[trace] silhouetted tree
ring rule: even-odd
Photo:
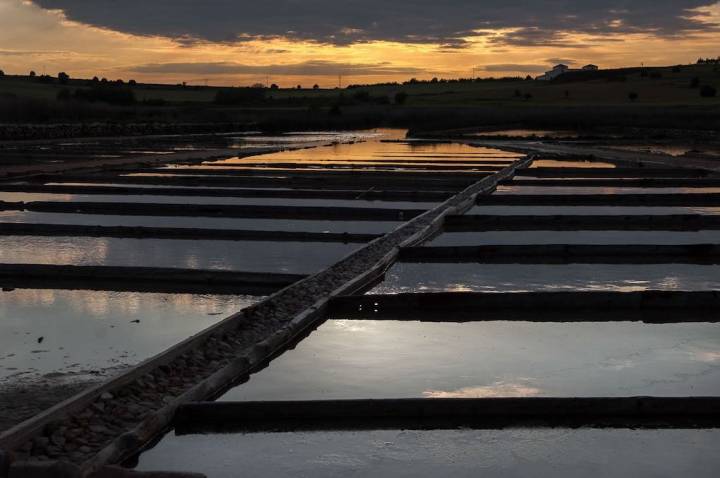
[[[68,74],[64,72],[60,72],[58,75],[58,80],[60,84],[64,85],[68,83],[70,79],[69,75]]]
[[[320,88],[318,84],[314,84],[313,87],[314,90],[318,90]]]
[[[525,79],[527,81],[532,81],[533,79],[534,78],[530,75],[527,75]]]
[[[29,76],[33,78],[37,76],[35,71],[33,69],[31,72],[30,70]]]
[[[131,78],[128,82],[129,85],[132,86],[136,86],[137,84],[136,80],[132,79]]]
[[[302,86],[298,84],[296,88],[297,90],[301,90],[302,88]]]
[[[94,76],[91,81],[93,82],[91,83],[99,83],[100,80],[99,79],[97,76]]]
[[[277,84],[273,83],[270,87],[270,89],[276,90],[280,88],[279,87]]]
[[[700,92],[701,97],[707,98],[716,97],[717,95],[717,89],[714,87],[709,85],[705,85],[701,87]]]
[[[2,70],[0,70],[0,77],[4,77],[5,75],[4,71]]]

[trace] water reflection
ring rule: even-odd
[[[453,292],[495,292],[500,293],[542,291],[610,291],[625,292],[649,290],[711,290],[720,289],[720,266],[712,265],[669,264],[643,265],[599,264],[574,264],[560,265],[538,264],[483,264],[401,263],[395,265],[386,275],[385,280],[369,293],[378,294]]]
[[[705,230],[689,232],[668,231],[534,231],[524,231],[520,234],[514,231],[462,232],[451,232],[442,234],[425,245],[438,246],[450,246],[495,245],[554,244],[651,244],[656,245],[679,244],[711,244],[720,242],[720,231],[710,230]]]
[[[202,472],[214,478],[236,478],[240,468],[246,476],[285,478],[307,477],[326,478],[353,476],[432,478],[440,476],[510,478],[528,477],[587,478],[627,477],[644,478],[675,477],[715,478],[720,467],[720,456],[717,452],[720,430],[669,430],[512,428],[500,430],[394,430],[347,432],[311,432],[167,436],[159,445],[140,456],[139,469],[144,471],[165,470]]]
[[[450,391],[428,390],[423,392],[423,397],[428,398],[494,398],[531,397],[541,395],[541,389],[522,383],[508,383],[499,381],[490,385],[471,387],[467,387],[456,390]]]
[[[654,206],[572,206],[475,206],[466,214],[495,215],[650,215],[695,214],[720,215],[720,207],[684,206],[680,207]]]
[[[0,381],[44,375],[51,373],[58,379],[63,375],[75,375],[83,373],[100,373],[106,368],[134,364],[163,350],[259,300],[259,297],[90,291],[17,289],[0,293]]]
[[[0,262],[4,263],[154,267],[233,270],[263,272],[312,273],[333,263],[357,248],[359,244],[292,242],[135,239],[73,237],[46,237],[13,236],[0,238]]]
[[[174,227],[187,228],[196,228],[287,231],[369,233],[382,233],[393,229],[398,226],[399,222],[347,221],[299,220],[239,218],[186,217],[156,216],[127,216],[55,213],[44,213],[25,211],[0,211],[0,218],[3,222],[24,223],[30,223],[114,226]]]
[[[368,200],[313,199],[232,197],[173,196],[163,195],[129,195],[60,194],[0,192],[0,201],[15,202],[49,201],[56,202],[95,202],[128,203],[171,204],[209,204],[232,205],[263,205],[286,206],[337,207],[368,208],[429,209],[436,206],[436,202],[412,202]]]
[[[221,400],[291,400],[468,396],[474,393],[480,396],[614,396],[657,395],[661,396],[716,395],[720,392],[720,362],[704,360],[698,352],[720,350],[719,324],[695,323],[650,325],[636,322],[586,323],[475,322],[463,323],[401,322],[364,320],[348,321],[339,316],[328,321],[295,348],[273,361],[267,368],[252,376],[249,381],[228,392]]]
[[[566,195],[577,195],[600,194],[612,195],[615,194],[703,194],[720,193],[720,188],[714,187],[697,187],[693,188],[677,187],[652,187],[648,188],[636,187],[574,187],[570,185],[568,186],[499,186],[495,194],[502,195],[529,194]],[[567,179],[569,184],[576,178]],[[569,203],[572,198],[568,198]]]
[[[463,144],[459,144],[412,142],[388,142],[369,141],[361,143],[345,144],[341,143],[309,149],[301,149],[261,155],[244,158],[235,158],[214,162],[212,164],[237,165],[246,162],[313,162],[329,160],[336,160],[348,162],[377,158],[404,159],[432,159],[436,163],[442,163],[442,159],[455,160],[459,158],[486,161],[494,158],[501,159],[505,162],[509,159],[522,157],[522,154],[511,153],[495,149],[474,147]],[[405,132],[401,130],[377,130],[377,139],[399,139],[404,138]]]
[[[596,161],[572,160],[552,160],[542,159],[533,161],[529,168],[543,168],[547,167],[560,168],[565,168],[569,167],[576,168],[617,168],[617,165],[612,163]]]

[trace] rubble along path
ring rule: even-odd
[[[417,217],[353,253],[329,268],[284,289],[265,300],[240,312],[201,334],[175,347],[183,351],[161,361],[162,354],[99,387],[77,397],[17,426],[0,436],[0,448],[10,452],[14,462],[69,462],[80,465],[85,475],[97,471],[106,465],[116,464],[134,454],[170,425],[174,411],[183,402],[212,398],[218,390],[207,385],[208,379],[240,362],[249,369],[265,361],[272,350],[268,350],[268,340],[275,338],[270,344],[285,344],[292,339],[292,322],[339,288],[366,273],[405,242],[432,233],[439,220],[449,213],[465,212],[474,203],[477,195],[493,192],[499,181],[512,177],[517,169],[527,166],[533,158],[525,158],[498,172],[479,181],[435,208]]]

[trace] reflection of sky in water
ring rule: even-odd
[[[522,154],[512,153],[495,149],[474,147],[462,144],[418,143],[384,143],[372,141],[362,143],[348,144],[339,144],[309,149],[304,149],[254,156],[246,158],[236,158],[215,162],[215,164],[236,164],[244,162],[303,161],[311,162],[321,160],[328,160],[337,159],[350,161],[355,160],[383,158],[398,159],[402,158],[433,159],[433,162],[441,162],[444,157],[450,160],[465,159],[476,159],[485,161],[494,157],[506,161],[508,157],[522,157]]]
[[[395,430],[348,432],[276,433],[168,436],[154,448],[141,455],[139,469],[202,472],[213,478],[236,478],[238,468],[247,476],[335,478],[341,476],[359,476],[421,478],[439,476],[509,478],[531,477],[584,478],[632,477],[640,478],[679,477],[714,478],[720,466],[720,456],[717,452],[720,430],[538,429],[504,429],[506,430],[404,431]]]
[[[620,291],[663,290],[697,290],[720,289],[720,266],[712,265],[667,264],[645,265],[583,264],[549,265],[454,263],[447,264],[431,263],[421,264],[401,263],[396,265],[387,273],[385,281],[370,293],[377,294],[474,291],[481,292],[570,291],[574,290],[597,291],[605,290]]]
[[[693,232],[661,231],[528,231],[451,232],[442,234],[424,245],[433,246],[463,246],[496,244],[500,245],[505,244],[521,245],[525,244],[653,244],[657,245],[674,244],[720,243],[720,231],[708,230]]]
[[[697,187],[693,188],[663,187],[644,188],[636,187],[596,187],[534,186],[499,186],[495,194],[499,195],[545,194],[552,195],[556,194],[571,195],[594,194],[697,194],[720,193],[720,188],[714,187]],[[573,201],[569,197],[568,202]],[[573,179],[568,179],[569,183]]]
[[[534,160],[530,166],[530,168],[552,167],[557,168],[567,167],[574,168],[616,168],[617,165],[610,163],[595,161],[581,161],[559,160]]]
[[[158,216],[128,216],[29,212],[22,211],[0,211],[0,222],[29,223],[116,226],[176,227],[185,228],[198,228],[252,230],[294,231],[347,233],[383,233],[395,228],[400,224],[393,222],[300,220],[272,219],[238,218],[182,217]]]
[[[158,353],[257,301],[259,297],[118,292],[17,289],[0,292],[0,384],[9,377],[26,378],[51,372],[74,373],[136,363]],[[38,343],[38,337],[44,337],[42,343]]]
[[[626,145],[606,146],[607,149],[612,149],[628,151],[644,152],[656,154],[662,154],[674,156],[682,156],[689,152],[698,151],[704,154],[716,155],[720,156],[720,149],[714,148],[708,148],[703,146],[689,145],[657,145],[648,144],[644,145]]]
[[[113,202],[163,204],[208,204],[298,206],[327,207],[378,208],[391,208],[426,209],[434,207],[437,203],[429,202],[375,201],[355,200],[321,199],[267,198],[205,197],[183,196],[133,195],[79,195],[32,193],[12,193],[0,192],[0,201],[17,202],[47,201],[62,202]]]
[[[466,214],[491,215],[612,215],[659,215],[682,214],[699,214],[716,215],[720,214],[720,207],[704,207],[696,206],[674,207],[646,207],[640,206],[636,207],[626,206],[475,206]]]
[[[359,247],[360,244],[240,241],[134,239],[71,237],[36,237],[15,236],[0,238],[0,263],[11,263],[90,265],[216,269],[265,272],[311,273],[330,265]]]
[[[470,134],[468,136],[490,137],[497,136],[501,136],[514,137],[518,138],[535,136],[540,137],[554,137],[577,138],[580,133],[576,131],[566,130],[518,129],[506,129],[508,130],[488,131],[483,131]]]
[[[330,320],[292,350],[287,352],[243,384],[228,392],[221,400],[286,400],[460,396],[548,396],[717,395],[720,391],[720,362],[712,360],[720,350],[720,333],[717,324],[673,324],[651,325],[633,322],[587,323],[476,322],[459,324]]]

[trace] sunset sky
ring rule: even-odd
[[[477,76],[536,75],[560,61],[577,67],[590,62],[606,67],[690,63],[700,56],[720,57],[720,2],[713,0],[488,0],[269,0],[254,2],[226,0],[0,0],[0,68],[9,74],[68,72],[73,78],[99,76],[157,82],[226,85],[242,85],[270,81],[286,87],[294,84],[337,86],[339,74],[344,84],[440,77],[448,78]]]

